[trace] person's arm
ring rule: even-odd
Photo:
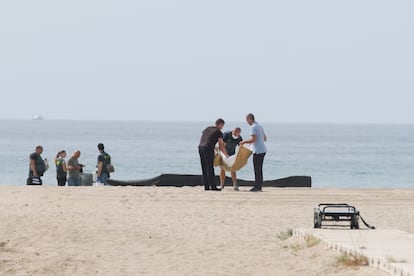
[[[62,168],[65,173],[66,171],[67,173],[68,169],[66,165],[66,162],[63,162],[62,164]]]
[[[37,172],[36,163],[34,159],[30,159],[30,166],[33,173],[33,177],[39,178],[37,177],[39,177]]]
[[[264,133],[264,141],[266,142],[267,141],[267,137]]]
[[[71,172],[75,169],[74,168],[72,164],[73,163],[70,159],[68,162],[67,170]]]
[[[100,177],[102,173],[103,166],[103,162],[101,161],[99,161],[98,164],[97,177]]]
[[[228,143],[224,142],[228,140],[228,135],[229,135],[227,132],[223,134],[223,139],[222,137],[223,141],[225,147],[227,144]]]
[[[241,141],[240,144],[240,145],[247,144],[255,143],[257,139],[257,136],[254,134],[251,135],[252,138],[248,140]]]
[[[223,152],[226,157],[230,157],[229,156],[227,153],[226,149],[225,144],[222,138],[219,138],[218,141],[220,151]]]
[[[73,161],[72,163],[69,159],[67,170],[73,172],[71,171],[75,171],[80,170],[83,165],[80,164],[76,166],[73,165]]]

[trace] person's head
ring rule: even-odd
[[[249,125],[251,125],[255,122],[255,118],[253,114],[251,113],[250,113],[246,116],[246,120]]]
[[[104,151],[104,144],[103,143],[99,143],[97,146],[97,147],[100,152]]]
[[[220,118],[216,120],[215,125],[215,126],[221,130],[221,128],[222,130],[225,124],[225,121],[222,119]]]
[[[236,127],[232,132],[232,135],[235,137],[239,137],[241,133],[241,128],[240,127]]]
[[[58,152],[57,157],[60,157],[65,158],[67,154],[65,150],[62,150]]]
[[[77,158],[79,158],[81,154],[82,153],[78,150],[77,150],[73,153],[72,157]]]
[[[39,145],[37,147],[36,145],[35,151],[36,153],[41,154],[43,151],[43,147]]]

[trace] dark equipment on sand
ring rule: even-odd
[[[361,218],[362,222],[370,229],[375,229],[375,227],[368,224],[365,221],[360,215],[360,213],[355,207],[345,203],[322,203],[317,206],[314,210],[314,228],[322,228],[322,222],[328,221],[331,222],[350,221],[350,229],[359,229],[359,219]],[[331,225],[325,225],[326,226],[348,226],[346,225],[339,224]]]

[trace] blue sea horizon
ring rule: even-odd
[[[210,122],[204,122],[110,121],[78,120],[17,120],[1,119],[0,150],[0,185],[25,185],[28,169],[29,155],[39,143],[44,147],[43,158],[48,158],[50,166],[43,179],[46,185],[56,185],[53,161],[55,154],[64,148],[68,153],[68,157],[78,148],[81,152],[80,162],[86,165],[85,172],[94,172],[96,164],[97,150],[96,145],[101,142],[105,144],[107,151],[111,154],[116,171],[111,178],[122,180],[148,179],[161,174],[201,174],[197,147],[201,132]],[[319,188],[414,188],[414,125],[396,124],[354,124],[310,123],[273,123],[263,122],[262,124],[268,137],[267,146],[268,150],[264,164],[264,176],[266,181],[296,175],[312,176],[312,186]],[[249,126],[244,122],[227,122],[224,130],[230,130],[237,126],[241,126],[243,138],[249,138]],[[247,180],[254,179],[251,159],[247,166],[238,172],[238,177]]]

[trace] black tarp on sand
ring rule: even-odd
[[[177,187],[190,186],[202,186],[202,180],[201,175],[193,175],[171,174],[163,174],[156,177],[150,179],[138,180],[132,180],[126,181],[111,179],[108,180],[108,184],[114,186],[173,186]],[[270,180],[264,181],[263,186],[264,187],[311,187],[311,176],[290,176],[282,179]],[[253,186],[255,181],[250,181],[238,179],[239,186]],[[231,179],[228,177],[226,177],[225,186],[231,186]],[[216,182],[219,183],[218,176],[216,176]]]

